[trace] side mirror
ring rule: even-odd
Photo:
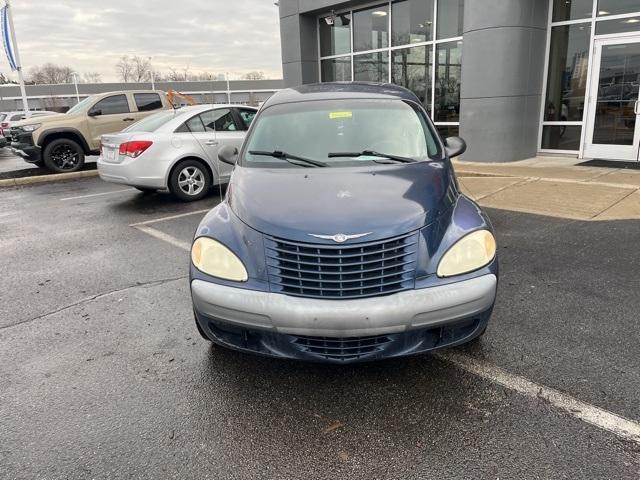
[[[99,109],[95,109],[97,110],[91,110],[86,114],[90,117],[94,117],[102,115],[102,111]]]
[[[467,147],[466,142],[462,138],[458,137],[449,137],[445,139],[445,150],[448,157],[451,158],[461,155],[466,151]]]
[[[231,165],[235,165],[237,158],[239,152],[237,148],[229,145],[225,145],[219,149],[218,154],[218,159],[223,162]]]

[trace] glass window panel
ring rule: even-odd
[[[573,150],[579,150],[581,131],[582,127],[578,125],[548,125],[543,126],[542,145],[542,149]]]
[[[436,128],[438,131],[440,135],[443,140],[447,138],[448,137],[459,136],[459,126],[455,125],[437,125]]]
[[[434,7],[433,0],[403,0],[392,3],[392,43],[394,46],[433,40],[433,13]]]
[[[461,73],[462,41],[455,41],[437,45],[436,54],[436,72],[435,95],[434,113],[433,117],[435,121],[455,122],[459,121],[460,97]]]
[[[411,48],[395,50],[392,51],[392,83],[400,85],[409,89],[415,93],[430,113],[431,111],[431,85],[432,71],[431,46],[420,46]]]
[[[545,108],[545,121],[581,121],[583,117],[589,59],[590,23],[552,27]]]
[[[321,78],[323,82],[342,81],[351,81],[351,61],[350,57],[340,57],[338,58],[322,60],[321,63]]]
[[[464,0],[438,0],[437,17],[437,39],[442,39],[460,36],[462,36],[463,30]]]
[[[354,56],[354,81],[361,81],[380,82],[387,83],[388,81],[388,61],[389,63],[388,51]]]
[[[557,22],[570,20],[574,20],[592,17],[593,9],[593,0],[554,0],[553,5],[553,10],[552,21]]]
[[[388,47],[388,5],[382,5],[368,9],[359,11],[353,13],[353,19],[354,51],[362,51]]]
[[[633,145],[636,120],[634,109],[640,88],[640,44],[635,43],[616,45],[606,45],[602,47],[601,62],[599,76],[598,91],[593,139],[593,144],[602,144]]]
[[[319,20],[320,42],[320,50],[321,56],[328,56],[349,53],[351,49],[350,15],[349,13],[337,15],[335,17],[326,17]],[[326,18],[328,18],[331,25],[327,23]]]
[[[90,113],[96,113],[99,115],[105,115],[129,113],[130,111],[129,104],[125,94],[115,95],[104,98],[97,103],[91,108]]]
[[[598,0],[598,15],[600,16],[624,14],[631,13],[640,12],[640,2],[637,0]]]
[[[640,16],[636,17],[611,20],[596,22],[596,35],[611,34],[629,32],[637,31],[640,32]]]

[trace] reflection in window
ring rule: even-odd
[[[353,21],[354,51],[364,51],[388,47],[388,5],[381,5],[381,6],[359,11],[353,13]]]
[[[603,21],[596,22],[596,35],[611,34],[640,31],[640,16],[637,17],[625,18]]]
[[[351,81],[351,60],[349,56],[345,57],[341,57],[332,59],[321,60],[321,79],[323,82],[342,81]]]
[[[463,32],[464,0],[438,0],[437,19],[437,39],[442,39],[460,36],[462,36]]]
[[[416,47],[396,50],[392,51],[392,83],[400,85],[409,89],[415,93],[429,112],[431,109],[431,74],[432,69],[431,50],[431,46]]]
[[[550,121],[581,121],[583,116],[589,58],[590,24],[579,24],[552,27],[548,71],[545,120]]]
[[[543,127],[542,144],[542,149],[551,149],[577,151],[579,150],[581,133],[582,126],[578,125],[547,125]]]
[[[319,19],[320,45],[321,56],[328,56],[349,53],[351,48],[350,17],[349,13],[340,15],[327,17]]]
[[[388,82],[388,64],[389,60],[388,56],[388,52],[381,52],[354,56],[354,80],[359,81],[382,82]]]
[[[557,22],[570,20],[574,20],[592,17],[593,9],[593,0],[554,0],[553,5],[553,14],[552,21]]]
[[[455,122],[459,121],[460,99],[461,71],[462,41],[437,44],[436,53],[436,73],[434,115],[434,121],[440,121]]]
[[[429,41],[433,40],[433,13],[434,9],[433,0],[403,0],[392,3],[392,45],[403,45],[414,43]]]
[[[640,3],[636,0],[598,0],[598,16],[614,15],[631,13],[640,12]]]

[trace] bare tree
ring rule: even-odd
[[[116,65],[116,72],[121,81],[126,83],[132,80],[134,67],[132,61],[127,55],[123,55],[120,59]]]
[[[143,82],[150,81],[151,75],[151,65],[149,59],[138,56],[134,56],[131,60],[132,67],[132,78],[134,82]]]
[[[62,66],[51,63],[47,63],[41,66],[37,66],[30,69],[28,77],[31,82],[38,84],[52,84],[71,83],[73,80],[73,69],[68,66]]]
[[[84,83],[100,83],[102,82],[102,78],[100,73],[98,72],[85,72],[82,77]]]
[[[252,71],[243,75],[243,79],[248,80],[262,80],[266,78],[264,72],[260,71]]]

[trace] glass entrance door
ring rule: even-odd
[[[640,104],[639,100],[640,86],[640,35],[621,38],[596,40],[594,46],[594,61],[591,76],[589,99],[589,106],[584,157],[631,161],[639,161],[640,131]]]

